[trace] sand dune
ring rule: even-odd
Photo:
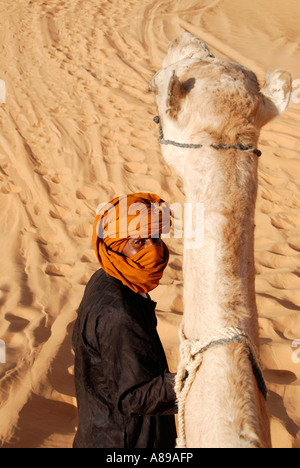
[[[6,84],[6,103],[0,103],[0,206],[1,212],[0,337],[6,344],[6,363],[0,362],[0,440],[3,447],[71,447],[77,421],[71,342],[72,328],[85,285],[98,266],[91,245],[91,229],[97,206],[119,194],[141,191],[155,192],[170,203],[185,201],[182,186],[176,175],[163,161],[157,141],[157,129],[152,119],[156,113],[154,98],[148,91],[148,83],[159,68],[170,41],[186,30],[202,38],[216,55],[227,57],[252,69],[263,84],[266,71],[284,67],[291,72],[294,80],[300,79],[299,21],[300,9],[299,0],[157,0],[0,0],[0,78]],[[270,123],[262,132],[259,147],[263,153],[259,163],[259,188],[256,215],[255,249],[257,276],[256,284],[265,377],[270,391],[269,402],[274,447],[300,447],[300,355],[297,351],[300,341],[300,91],[300,82],[295,82],[294,99],[285,115]],[[171,259],[162,283],[151,295],[158,303],[159,330],[171,368],[175,372],[178,358],[178,328],[182,313],[182,239],[169,239]]]

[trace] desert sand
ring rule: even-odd
[[[71,338],[76,312],[89,278],[99,267],[91,243],[92,224],[98,205],[120,194],[142,191],[157,193],[169,203],[184,203],[182,184],[176,175],[163,161],[153,118],[156,114],[155,98],[147,89],[153,75],[160,67],[170,41],[187,30],[204,40],[215,55],[232,59],[252,69],[262,85],[267,71],[284,68],[293,74],[294,92],[289,110],[262,130],[259,147],[263,154],[259,162],[259,187],[256,211],[255,251],[257,276],[256,284],[264,373],[268,387],[273,448],[300,448],[300,113],[300,53],[299,36],[300,6],[297,0],[116,0],[0,0],[0,80],[5,81],[6,97],[0,104],[0,205],[1,209],[0,336],[2,343],[0,365],[0,443],[5,448],[44,448],[71,447],[77,422]],[[178,329],[183,312],[182,239],[166,239],[172,255],[160,286],[150,294],[157,302],[158,327],[171,370],[176,371],[178,359]]]

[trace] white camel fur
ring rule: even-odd
[[[260,89],[255,74],[241,65],[228,60],[215,58],[204,42],[187,32],[173,41],[163,62],[162,68],[151,81],[150,89],[155,93],[164,140],[185,144],[204,145],[196,148],[177,147],[172,144],[162,144],[162,153],[165,160],[183,180],[186,202],[192,203],[195,211],[197,202],[204,205],[204,239],[200,249],[187,248],[189,233],[185,232],[183,273],[184,277],[184,312],[182,324],[185,336],[190,340],[203,340],[221,330],[234,326],[247,336],[255,348],[259,349],[258,321],[255,294],[254,237],[254,216],[257,188],[258,153],[253,150],[257,147],[261,127],[279,114],[284,112],[289,102],[291,90],[291,75],[287,72],[278,69],[267,76],[264,86]],[[187,395],[184,407],[184,443],[186,447],[239,448],[271,447],[268,407],[254,375],[248,351],[244,344],[233,341],[206,350]],[[234,148],[220,149],[210,145],[242,145],[240,149]]]

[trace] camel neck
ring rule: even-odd
[[[243,328],[256,342],[257,332],[257,319],[254,284],[254,216],[257,181],[257,165],[255,158],[232,150],[221,158],[219,152],[213,149],[207,150],[189,150],[185,164],[184,180],[186,199],[195,213],[199,204],[203,206],[203,229],[201,245],[194,249],[189,242],[189,233],[185,231],[184,258],[184,304],[189,313],[185,318],[185,330],[191,338],[204,336],[219,328],[231,326]]]

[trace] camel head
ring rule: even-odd
[[[256,146],[261,127],[279,114],[283,113],[288,105],[291,93],[291,75],[283,70],[276,70],[266,76],[265,83],[261,89],[255,74],[248,69],[230,60],[217,58],[211,53],[205,43],[201,40],[189,33],[185,33],[171,42],[161,69],[155,75],[150,84],[150,89],[155,95],[165,139],[178,141],[182,143],[194,143]]]

